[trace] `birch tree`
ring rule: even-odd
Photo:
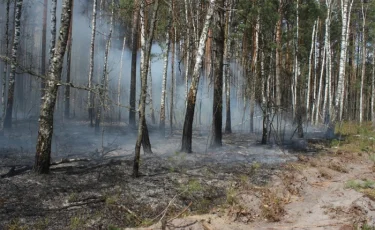
[[[200,70],[202,66],[202,58],[204,54],[205,48],[205,44],[208,36],[208,32],[214,10],[215,0],[210,0],[209,5],[201,35],[199,41],[198,49],[197,50],[195,59],[195,64],[192,76],[192,81],[190,86],[188,95],[187,100],[187,105],[184,122],[182,138],[181,151],[191,153],[192,151],[192,130],[196,100],[197,92],[200,76]]]
[[[313,60],[314,47],[316,40],[315,32],[317,25],[317,21],[315,21],[313,27],[313,29],[311,41],[311,47],[309,57],[309,67],[307,79],[307,83],[306,102],[307,120],[311,119],[310,118],[309,116],[310,112],[310,103],[311,89],[311,85],[312,67]]]
[[[122,50],[120,60],[120,71],[118,79],[117,97],[118,113],[118,119],[120,123],[121,121],[121,83],[122,79],[123,65],[123,59],[126,43],[126,36],[124,36],[123,41]]]
[[[51,22],[50,20],[51,26],[51,42],[49,52],[49,57],[52,57],[54,53],[56,40],[56,16],[57,0],[51,0]],[[49,58],[49,62],[48,67],[49,69],[50,64],[51,58]]]
[[[113,30],[114,10],[114,0],[112,0],[111,7],[112,8],[111,13],[110,26],[109,33],[107,39],[105,51],[104,60],[103,72],[101,80],[101,88],[99,91],[99,97],[100,103],[97,107],[97,111],[95,125],[95,132],[99,132],[99,128],[101,121],[103,118],[103,111],[105,108],[107,99],[108,81],[108,59],[111,46],[112,34]]]
[[[15,13],[14,34],[13,41],[11,59],[10,70],[8,86],[8,92],[6,108],[4,119],[3,129],[4,128],[9,130],[12,126],[12,115],[13,111],[14,95],[15,83],[16,65],[18,49],[19,44],[20,40],[21,22],[20,23],[22,11],[23,0],[16,0],[15,5],[16,3]]]
[[[160,107],[160,119],[159,126],[160,132],[163,137],[165,137],[165,121],[166,117],[165,113],[165,105],[166,93],[167,81],[168,65],[169,61],[170,41],[170,32],[172,20],[172,7],[171,3],[169,3],[170,4],[169,6],[167,23],[165,31],[166,35],[166,46],[164,56],[164,62],[162,80],[161,102]]]
[[[93,1],[92,20],[91,24],[92,30],[90,48],[90,61],[89,68],[88,83],[88,87],[92,89],[93,84],[94,64],[95,41],[96,33],[96,25],[97,5],[97,1],[99,0],[95,0]],[[93,121],[94,115],[94,95],[92,94],[90,90],[88,92],[88,111],[90,122],[90,126],[93,127],[94,125]]]
[[[364,82],[366,71],[366,45],[366,30],[365,25],[366,27],[366,23],[367,5],[365,8],[364,3],[365,5],[364,0],[361,0],[362,23],[362,65],[361,78],[360,83],[361,81],[360,88],[360,92],[359,111],[359,120],[360,124],[362,123],[363,119],[364,107],[363,102],[363,98]]]
[[[60,80],[64,56],[67,44],[71,16],[72,0],[64,0],[62,4],[62,9],[60,27],[59,36],[54,54],[51,58],[50,65],[47,77],[45,91],[44,99],[41,105],[40,110],[39,125],[35,159],[34,171],[39,174],[44,174],[49,173],[51,154],[51,147],[53,132],[53,126],[54,110],[57,96],[58,86],[58,81]]]
[[[331,73],[332,67],[331,69],[332,64],[331,59],[331,50],[330,33],[331,17],[331,13],[332,1],[330,0],[326,0],[327,11],[327,15],[325,21],[325,31],[324,46],[326,62],[326,66],[325,70],[326,74],[325,83],[324,100],[323,104],[322,113],[324,120],[325,123],[327,119],[330,115],[331,111],[331,106],[332,102],[331,97]]]
[[[354,0],[341,0],[341,20],[342,24],[341,33],[341,41],[339,67],[339,72],[336,93],[335,97],[334,110],[331,116],[330,124],[329,124],[326,135],[328,138],[332,138],[334,135],[334,131],[335,125],[337,120],[341,120],[341,111],[342,111],[344,87],[345,75],[346,59],[348,43],[348,34],[350,19],[351,8]]]
[[[135,147],[135,155],[133,167],[133,176],[138,178],[139,174],[140,156],[140,152],[141,144],[143,144],[143,148],[146,153],[145,144],[145,131],[148,132],[147,128],[145,116],[145,112],[147,92],[147,79],[148,71],[151,49],[157,18],[157,14],[159,7],[159,0],[154,1],[153,13],[150,24],[150,28],[149,33],[146,40],[145,27],[145,0],[140,0],[141,36],[141,88],[139,108],[139,113],[138,132],[137,139]],[[151,146],[148,142],[149,146],[151,149]],[[148,133],[147,134],[147,140],[148,138]]]

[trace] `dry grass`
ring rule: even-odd
[[[274,192],[269,191],[271,190],[266,190],[263,194],[262,205],[261,209],[262,211],[262,217],[268,221],[276,222],[280,221],[282,216],[286,213],[284,208],[285,204],[283,200],[277,196]]]

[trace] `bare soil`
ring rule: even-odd
[[[206,230],[223,229],[352,229],[375,225],[375,205],[371,191],[348,188],[348,181],[375,181],[374,168],[368,153],[335,151],[327,147],[320,140],[296,140],[293,144],[281,148],[275,145],[263,146],[258,144],[256,136],[245,134],[232,134],[224,136],[224,146],[220,149],[207,149],[208,136],[201,133],[195,135],[193,145],[196,152],[189,154],[179,152],[180,133],[176,131],[173,136],[166,139],[157,138],[157,134],[151,134],[154,155],[142,155],[141,170],[142,176],[136,179],[131,176],[133,159],[134,135],[127,134],[119,130],[107,128],[103,135],[93,135],[91,128],[85,128],[86,124],[57,127],[53,157],[54,164],[50,175],[36,176],[30,170],[34,158],[33,146],[25,143],[35,138],[32,131],[26,132],[20,129],[1,138],[2,147],[0,151],[0,184],[0,229],[184,229],[202,229]]]

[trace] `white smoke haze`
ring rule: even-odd
[[[112,100],[106,105],[105,115],[106,123],[118,128],[111,135],[108,128],[102,137],[95,136],[92,129],[87,127],[88,114],[87,109],[87,91],[71,89],[71,107],[70,114],[73,119],[83,122],[82,128],[65,126],[64,107],[64,87],[59,88],[58,99],[55,112],[55,122],[54,150],[59,149],[58,145],[67,141],[73,145],[74,141],[66,137],[68,130],[76,136],[84,136],[88,143],[94,148],[99,148],[104,145],[126,143],[130,144],[127,148],[133,149],[135,131],[122,128],[124,124],[128,124],[131,60],[130,39],[126,40],[126,46],[123,54],[120,107],[116,106],[117,100],[118,77],[120,76],[122,47],[124,36],[130,37],[130,32],[123,27],[120,22],[115,22],[108,62],[109,86],[108,94]],[[88,0],[75,0],[74,4],[72,47],[71,81],[76,85],[87,86],[88,81],[91,29],[92,2]],[[19,60],[23,66],[28,67],[36,72],[41,73],[42,20],[44,0],[24,0],[21,24],[21,38]],[[33,118],[26,133],[31,137],[23,143],[34,148],[36,135],[37,118],[39,114],[40,98],[40,81],[34,77],[22,73],[17,75],[16,82],[14,117],[15,121]],[[231,107],[232,129],[236,132],[248,133],[250,129],[250,102],[243,95],[243,86],[246,81],[243,74],[243,67],[231,62]],[[202,74],[198,91],[193,129],[207,136],[211,130],[213,85],[209,77]],[[160,44],[155,42],[152,47],[151,73],[152,79],[152,99],[155,112],[156,124],[151,124],[150,105],[146,108],[147,115],[146,119],[151,128],[158,125],[159,119],[163,66],[163,51]],[[94,85],[99,83],[103,73],[104,54],[109,28],[109,22],[110,14],[106,11],[98,12],[95,51]],[[176,57],[175,68],[176,85],[174,99],[174,126],[176,131],[181,132],[185,116],[185,70],[184,61]],[[1,54],[5,55],[5,1],[0,0],[0,14]],[[170,57],[168,68],[166,111],[166,127],[169,128],[169,119],[171,88],[171,59]],[[256,103],[254,114],[254,128],[256,133],[260,134],[263,120],[261,107]],[[47,24],[47,36],[46,53],[48,62],[50,38],[50,10],[48,7]],[[140,67],[140,55],[138,51],[137,66],[137,101],[139,96],[140,81],[139,77]],[[292,132],[295,126],[291,120],[283,121],[283,127]],[[61,11],[61,0],[57,2],[57,28],[58,30]],[[223,92],[223,128],[225,125],[225,96]],[[11,6],[10,34],[12,34],[13,22],[13,7]],[[66,80],[66,64],[65,62],[62,77],[62,81]],[[121,124],[118,123],[118,113],[121,109]],[[126,139],[118,137],[125,133],[130,136]],[[151,141],[155,142],[157,136],[151,136]],[[1,71],[5,63],[0,62]],[[257,140],[262,136],[257,135]],[[105,8],[110,5],[104,4]],[[172,56],[172,50],[169,55]]]

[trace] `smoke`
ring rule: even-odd
[[[117,122],[119,110],[121,113],[121,121],[126,123],[128,119],[131,60],[131,51],[129,47],[131,41],[127,39],[124,52],[122,49],[124,36],[129,37],[130,33],[123,23],[115,20],[111,46],[109,54],[108,70],[109,82],[108,94],[110,99],[105,106],[105,116],[108,121]],[[47,62],[51,37],[50,28],[50,4],[48,5],[47,26],[47,43],[42,44],[43,9],[44,5],[44,0],[24,0],[23,13],[21,23],[22,30],[19,57],[19,62],[37,72],[41,72],[41,49],[43,44],[47,47]],[[88,82],[89,61],[91,33],[92,1],[86,0],[75,0],[73,13],[71,82],[77,85],[87,86]],[[250,131],[250,100],[242,94],[247,80],[242,66],[233,62],[230,64],[231,82],[231,118],[233,130],[246,132]],[[40,101],[40,81],[33,77],[26,74],[18,74],[16,81],[15,115],[17,120],[33,117],[38,117]],[[203,73],[199,85],[194,123],[194,127],[203,130],[211,130],[212,114],[213,83],[211,77],[208,73]],[[103,75],[104,56],[106,43],[110,27],[110,11],[106,8],[110,4],[103,4],[103,10],[98,3],[97,26],[95,49],[94,84],[100,84],[100,79]],[[164,44],[159,44],[155,42],[152,46],[151,74],[152,80],[152,100],[157,123],[159,119],[163,66],[163,50]],[[173,122],[176,128],[182,128],[185,114],[185,102],[186,94],[184,61],[176,57],[175,62],[175,71],[176,83],[174,97],[174,115]],[[87,91],[71,89],[71,108],[70,113],[73,118],[81,120],[87,120]],[[60,87],[55,113],[56,121],[64,120],[64,87]],[[169,116],[171,92],[171,52],[168,71],[166,110],[167,118],[166,124],[169,124]],[[257,132],[261,130],[263,120],[261,107],[255,103],[254,118],[254,127]],[[4,35],[5,21],[5,6],[4,1],[0,1],[0,32]],[[140,81],[139,77],[140,67],[140,55],[138,51],[137,60],[137,100],[140,92]],[[61,0],[57,2],[57,28],[58,30],[61,11]],[[118,80],[121,72],[120,102],[121,106],[117,107],[118,87]],[[5,38],[1,36],[1,53],[5,55]],[[151,125],[150,112],[150,98],[148,98],[147,121]],[[223,93],[223,128],[225,124],[225,93]],[[66,80],[66,62],[63,69],[62,80]],[[10,28],[12,32],[13,18],[13,10],[11,6],[11,19]],[[5,65],[0,62],[0,69]],[[122,54],[123,63],[120,63]]]

